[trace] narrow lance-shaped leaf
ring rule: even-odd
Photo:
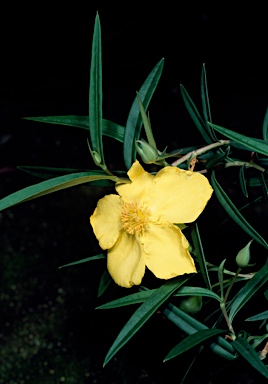
[[[142,303],[150,297],[155,290],[156,289],[151,289],[153,290],[148,290],[134,293],[112,301],[104,304],[96,308],[97,309],[109,309],[130,305],[135,304]]]
[[[103,254],[100,254],[98,255],[93,256],[78,260],[79,261],[76,261],[60,266],[59,269],[66,267],[72,266],[83,263],[90,261],[101,259],[103,259],[107,257]]]
[[[148,142],[153,148],[157,149],[157,148],[153,135],[150,122],[148,116],[147,118],[146,112],[144,108],[143,104],[140,98],[139,93],[137,93],[137,96],[141,114],[142,119]]]
[[[232,343],[233,346],[241,356],[245,359],[257,370],[265,377],[268,378],[268,370],[264,364],[261,360],[258,354],[255,350],[247,341],[240,337],[237,337]]]
[[[235,316],[238,312],[248,301],[268,280],[268,264],[265,264],[245,285],[238,293],[233,302],[230,309],[229,318],[231,322],[232,322]]]
[[[67,116],[56,116],[34,117],[26,117],[22,119],[51,124],[63,125],[80,128],[87,130],[91,129],[89,122],[89,117],[87,116],[65,115]],[[103,135],[110,137],[119,141],[123,143],[125,127],[108,120],[102,118],[102,131]]]
[[[268,107],[267,107],[263,123],[262,131],[263,133],[263,139],[267,141],[268,139]]]
[[[135,140],[139,139],[142,125],[142,120],[138,100],[135,96],[135,98],[129,113],[126,125],[123,149],[124,161],[127,169],[129,169],[136,158]],[[145,111],[149,104],[153,94],[156,88],[162,73],[164,63],[164,59],[161,59],[153,69],[143,84],[138,92],[141,100],[143,104]]]
[[[95,175],[93,176],[88,172],[79,172],[81,173],[70,174],[62,176],[47,180],[37,184],[30,186],[11,194],[4,198],[0,200],[0,210],[2,210],[20,203],[36,198],[49,194],[54,192],[81,184],[103,179],[107,179],[115,181],[118,181],[118,178],[114,176],[99,176]]]
[[[212,290],[209,276],[207,268],[206,261],[204,253],[197,223],[195,223],[192,227],[191,231],[191,235],[193,243],[194,248],[196,251],[196,255],[198,260],[201,273],[204,280],[208,289]]]
[[[130,339],[155,312],[168,298],[177,289],[184,283],[187,279],[182,280],[181,278],[173,278],[175,279],[169,280],[154,292],[134,313],[127,323],[120,332],[112,346],[108,352],[105,359],[104,364],[105,365],[109,362],[112,357],[125,345]]]
[[[112,279],[107,269],[105,269],[101,278],[98,290],[98,297],[100,297],[106,290],[112,281]]]
[[[211,123],[208,123],[212,128],[219,132],[223,135],[236,142],[241,144],[250,151],[253,151],[268,156],[268,144],[266,141],[259,139],[249,137],[225,128]],[[232,142],[229,144],[232,145]]]
[[[262,188],[263,194],[266,204],[267,206],[268,204],[268,188],[267,181],[263,173],[261,171],[260,176],[260,183]]]
[[[212,118],[211,113],[209,99],[207,81],[207,79],[205,65],[204,63],[202,67],[201,78],[201,98],[203,113],[206,126],[208,132],[210,137],[214,139],[215,141],[219,141],[218,140],[216,136],[215,133],[207,123],[208,121],[212,123]]]
[[[245,320],[246,321],[255,321],[264,320],[268,319],[268,310],[265,311],[260,313],[256,315],[250,317]]]
[[[208,327],[191,316],[186,313],[182,311],[171,303],[169,303],[163,312],[165,316],[183,331],[187,334],[190,335],[198,331],[208,329]],[[213,343],[209,346],[215,353],[229,360],[234,360],[235,358],[234,354],[234,350],[230,343],[220,336],[218,336],[217,343]]]
[[[221,302],[221,299],[217,294],[210,290],[205,288],[197,287],[183,286],[185,287],[180,288],[179,291],[174,294],[174,296],[203,296],[215,299]]]
[[[195,124],[205,141],[209,144],[213,143],[213,139],[208,131],[206,123],[205,123],[197,109],[191,98],[185,88],[184,88],[182,84],[180,87],[183,100],[188,111]]]
[[[142,303],[150,296],[151,296],[154,291],[155,293],[155,289],[150,289],[152,290],[148,290],[134,293],[112,301],[104,304],[96,308],[98,309],[108,309],[140,303]],[[181,288],[180,287],[179,291],[174,294],[174,296],[204,296],[208,297],[221,301],[220,297],[215,293],[207,289],[199,287],[191,287],[185,286]]]
[[[267,180],[265,176],[267,174],[264,172],[260,172],[259,175],[260,184],[262,188],[264,199],[267,206],[268,204],[268,189]],[[259,164],[259,158],[258,154],[255,154],[256,159]],[[268,160],[267,158],[266,160]]]
[[[106,172],[99,170],[94,170],[62,168],[43,167],[35,166],[16,166],[20,170],[26,172],[34,176],[45,179],[51,179],[60,176],[67,175],[73,173],[86,172],[90,175],[95,176],[107,176]],[[115,182],[105,178],[105,179],[96,180],[91,182],[91,186],[101,186],[99,187],[108,186],[113,186]],[[127,176],[126,172],[116,170],[112,170],[114,175],[120,178],[125,178],[127,181]]]
[[[247,184],[245,176],[245,168],[243,165],[241,168],[240,166],[239,174],[239,178],[241,189],[243,193],[246,196],[244,197],[248,197],[247,186]]]
[[[205,341],[210,338],[215,337],[215,336],[226,332],[225,330],[213,329],[206,329],[194,333],[191,335],[187,337],[173,348],[167,355],[164,360],[164,362],[169,360],[190,349]]]
[[[221,263],[218,269],[218,278],[220,287],[221,297],[221,301],[225,300],[224,299],[224,282],[223,284],[224,279],[223,274],[224,270],[224,266],[226,259],[224,259]]]
[[[214,190],[214,192],[219,202],[223,207],[229,215],[240,227],[260,244],[268,249],[268,245],[266,241],[262,237],[246,220],[242,215],[234,204],[224,191],[216,179],[215,175],[215,171],[212,171],[211,178],[211,184]]]
[[[91,142],[93,157],[94,161],[98,164],[104,164],[103,148],[102,143],[102,62],[101,31],[99,15],[97,13],[95,20],[92,47],[91,59],[90,76],[89,99],[89,121]]]
[[[36,166],[17,166],[17,170],[18,169],[25,172],[37,177],[45,179],[50,179],[59,176],[67,175],[67,174],[83,172],[87,172],[87,169],[62,168],[44,167]],[[95,172],[99,175],[100,174],[99,170]],[[104,171],[102,175],[105,175]]]

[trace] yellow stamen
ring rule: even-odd
[[[122,208],[121,216],[122,224],[123,222],[123,227],[127,233],[133,235],[134,233],[139,234],[143,234],[145,230],[149,229],[147,224],[150,213],[150,211],[146,208],[142,207],[138,207],[137,203],[132,201],[131,202],[125,203]]]

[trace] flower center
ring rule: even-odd
[[[124,230],[128,233],[132,235],[135,233],[139,234],[143,234],[144,231],[148,229],[148,225],[147,224],[150,213],[150,211],[146,208],[142,207],[138,207],[137,203],[132,201],[127,203],[123,204],[121,215],[121,218],[123,225]]]

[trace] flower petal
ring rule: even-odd
[[[189,243],[179,228],[171,224],[162,225],[150,224],[150,231],[144,234],[142,241],[144,243],[145,261],[146,265],[154,274],[157,278],[168,279],[187,273],[192,273],[196,272],[194,262],[188,250]]]
[[[116,195],[111,194],[106,196],[98,201],[97,206],[93,214],[91,215],[90,220],[95,235],[99,241],[99,244],[102,249],[108,249],[112,247],[118,239],[120,231],[122,228],[121,214],[122,206],[122,202],[120,197]]]
[[[150,200],[149,207],[155,221],[161,220],[165,220],[171,223],[190,223],[197,219],[205,207],[212,194],[213,190],[207,178],[198,172],[187,171],[174,167],[165,167],[158,172],[153,181],[154,185],[150,192]]]
[[[121,231],[118,240],[112,248],[108,250],[108,264],[107,264],[109,273],[116,283],[117,284],[123,287],[129,288],[134,285],[139,285],[141,282],[145,272],[145,264],[144,253],[140,243],[134,235],[130,235],[124,231]]]
[[[123,198],[125,202],[128,201],[134,200],[142,205],[147,198],[149,192],[153,185],[154,176],[149,173],[145,171],[138,161],[135,161],[132,166],[128,172],[129,177],[132,182],[127,184],[120,184],[116,185],[116,190]]]

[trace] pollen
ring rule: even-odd
[[[123,225],[124,230],[128,233],[132,235],[135,234],[143,234],[148,228],[148,220],[150,215],[150,211],[148,209],[138,205],[136,202],[130,201],[132,202],[128,202],[123,205],[121,214],[121,218]]]

